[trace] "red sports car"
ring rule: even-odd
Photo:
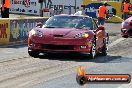
[[[121,33],[122,37],[127,38],[128,37],[132,37],[132,16],[130,17],[123,22],[122,23]]]
[[[98,53],[102,53],[102,55],[106,55],[107,53],[107,52],[108,34],[105,30],[105,28],[101,26],[99,28],[93,18],[86,16],[68,15],[57,15],[52,17],[51,17],[44,23],[46,24],[40,24],[35,28],[34,28],[29,32],[28,41],[28,51],[29,55],[35,57],[39,55],[39,53],[60,52],[70,52],[70,53],[74,52],[74,53],[76,52],[89,54],[91,58],[95,58],[96,54]]]

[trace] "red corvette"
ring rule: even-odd
[[[108,33],[106,32],[104,27],[98,27],[95,21],[91,17],[85,16],[66,15],[58,15],[49,18],[44,25],[40,24],[35,28],[34,28],[29,32],[28,41],[28,51],[29,55],[35,57],[39,55],[39,53],[44,52],[44,53],[55,52],[71,52],[69,53],[76,52],[89,54],[91,58],[95,58],[96,54],[98,53],[102,53],[102,55],[107,55],[107,49],[108,37]]]
[[[132,37],[132,16],[130,17],[123,22],[122,23],[121,33],[122,37],[127,38],[128,37]]]

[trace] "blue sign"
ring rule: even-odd
[[[99,7],[103,5],[102,3],[92,3],[88,5],[87,5],[85,9],[85,14],[91,17],[96,18],[98,17],[98,11]],[[107,4],[107,6],[106,6],[108,10],[109,16],[110,17],[114,15],[116,15],[116,9],[112,7],[112,6]]]
[[[97,18],[98,14],[97,16],[98,12],[97,10],[100,9],[98,8],[104,4],[100,3],[92,3],[88,5],[87,5],[85,10],[85,14],[91,17],[96,18]]]

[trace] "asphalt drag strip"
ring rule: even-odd
[[[110,38],[110,42],[108,46],[109,47],[108,54],[107,56],[99,56],[95,59],[89,59],[89,57],[82,55],[71,55],[65,54],[59,55],[61,54],[56,54],[49,56],[43,55],[38,58],[34,58],[29,56],[27,52],[27,46],[20,46],[22,45],[3,47],[5,48],[0,48],[0,88],[124,88],[122,87],[130,88],[131,84],[87,84],[84,86],[79,86],[75,80],[76,76],[77,68],[80,64],[81,65],[86,69],[87,73],[112,73],[126,73],[132,75],[132,70],[131,66],[132,60],[132,39],[130,38],[123,38],[118,34],[118,30],[114,30],[114,32],[111,32]],[[108,25],[108,27],[110,26],[112,25]],[[113,33],[117,33],[115,34],[113,34]]]
[[[131,66],[132,60],[132,47],[131,42],[132,44],[132,39],[130,38],[126,38],[128,39],[124,39],[112,47],[110,49],[108,56],[104,57],[98,57],[97,59],[91,60],[90,60],[87,62],[82,63],[87,72],[87,73],[92,74],[92,73],[95,74],[128,74],[132,75],[132,70]],[[35,84],[31,86],[27,86],[27,88],[132,88],[132,82],[128,84],[87,84],[83,86],[79,86],[76,82],[75,78],[76,76],[76,72],[72,70],[71,71],[71,75],[70,73],[65,75],[61,77],[61,76],[54,79],[49,80],[45,81],[43,81],[36,83],[35,81]],[[94,64],[92,67],[91,64],[95,63]],[[111,51],[115,50],[114,53]],[[90,64],[90,62],[94,62],[92,63]],[[117,41],[119,41],[118,39]]]

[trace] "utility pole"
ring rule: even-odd
[[[76,12],[76,6],[77,8],[76,2],[77,4],[76,0],[75,1],[75,14]]]
[[[43,17],[43,1],[40,5],[40,16]]]
[[[40,4],[40,16],[43,17],[43,0],[38,0],[38,1]]]
[[[69,5],[69,14],[71,14],[71,5]]]

